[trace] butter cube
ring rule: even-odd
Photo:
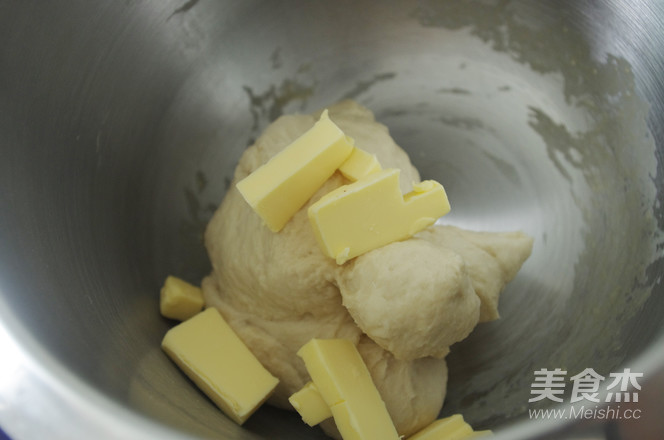
[[[160,313],[167,318],[183,321],[188,319],[200,312],[204,305],[204,299],[202,289],[174,276],[168,276],[165,281],[160,293]]]
[[[272,376],[261,364],[225,321],[215,308],[209,308],[204,311],[172,328],[166,334],[162,342],[162,348],[168,355],[199,388],[226,414],[238,424],[244,423],[255,410],[271,395],[278,383],[278,379]]]
[[[456,414],[445,418],[437,420],[415,434],[408,438],[408,440],[460,440],[469,438],[474,435],[472,427],[464,421],[462,414]]]
[[[237,183],[236,187],[248,203],[258,214],[271,231],[278,232],[324,183],[350,155],[353,149],[353,140],[344,134],[340,128],[331,121],[326,110],[313,127],[255,171]]]
[[[399,187],[399,169],[387,169],[372,173],[351,184],[342,186],[326,194],[309,208],[308,213],[317,240],[324,254],[334,258],[339,265],[366,252],[393,242],[406,239],[434,223],[437,219],[450,211],[450,205],[444,189],[438,182],[430,180],[415,184],[412,192],[403,196]]]
[[[314,426],[327,419],[333,416],[329,407],[325,402],[313,382],[308,382],[303,388],[289,397],[289,401],[301,416],[304,422],[310,426]]]
[[[382,399],[361,356],[351,341],[343,339],[312,339],[299,350],[298,354],[304,361],[306,368],[325,403],[329,406],[338,429],[344,440],[399,440],[399,436]]]
[[[382,168],[376,156],[356,147],[348,158],[339,168],[339,170],[343,176],[352,181],[356,181],[367,175],[381,170]]]

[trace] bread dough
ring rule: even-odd
[[[466,264],[461,255],[419,237],[386,245],[353,260],[340,272],[337,279],[343,304],[365,334],[398,359],[411,360],[429,356],[444,357],[449,351],[449,346],[467,337],[478,322],[480,311],[480,299],[475,293],[466,269]]]
[[[308,207],[326,193],[348,182],[336,172],[278,234],[270,231],[237,191],[235,183],[253,171],[314,125],[318,115],[288,115],[277,119],[242,156],[236,169],[232,185],[206,229],[205,240],[213,271],[201,282],[207,305],[216,307],[260,361],[281,381],[268,403],[283,408],[292,409],[287,399],[310,379],[297,350],[312,338],[347,338],[356,344],[385,402],[399,433],[408,436],[432,422],[441,410],[446,388],[447,372],[444,358],[451,344],[465,338],[478,321],[497,318],[498,295],[506,283],[513,278],[531,251],[533,240],[521,233],[506,234],[474,233],[447,226],[433,226],[414,237],[364,254],[340,266],[319,249],[307,216]],[[345,101],[328,108],[330,118],[364,150],[376,154],[383,167],[401,169],[401,190],[406,193],[420,177],[404,151],[394,143],[385,126],[376,122],[370,111],[352,101]],[[321,426],[334,437],[334,424],[328,422]]]
[[[529,257],[532,250],[533,240],[530,236],[520,232],[499,233],[470,231],[451,226],[427,228],[417,236],[439,246],[443,246],[459,255],[465,262],[475,292],[481,301],[479,322],[484,322],[499,319],[498,306],[499,296],[505,285],[515,277],[522,264]]]

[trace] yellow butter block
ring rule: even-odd
[[[371,250],[399,240],[405,239],[433,224],[437,219],[450,211],[450,205],[444,189],[438,182],[430,180],[415,184],[413,191],[403,196],[399,187],[399,169],[387,169],[372,173],[353,183],[339,187],[323,196],[309,208],[308,213],[317,240],[324,254],[336,259],[339,264]]]
[[[269,229],[275,232],[279,231],[351,154],[354,142],[330,119],[326,110],[313,127],[255,171],[237,183],[236,187],[251,207],[257,212]]]
[[[310,426],[314,426],[333,416],[330,409],[325,402],[313,382],[308,382],[303,388],[289,397],[289,401],[301,416],[304,422]]]
[[[238,424],[244,423],[255,410],[271,395],[279,381],[268,372],[229,326],[215,308],[209,308],[204,311],[172,328],[166,334],[162,342],[162,348],[168,355],[199,388],[226,414]]]
[[[204,305],[204,299],[202,289],[174,276],[168,276],[165,281],[160,293],[160,313],[167,318],[183,321],[188,319],[200,312]]]
[[[417,433],[408,438],[408,440],[463,440],[477,437],[491,433],[491,431],[480,431],[474,432],[471,426],[465,422],[461,414],[456,414],[451,416],[441,419],[435,421]]]
[[[367,175],[381,170],[382,168],[376,156],[356,147],[346,161],[342,163],[339,169],[343,176],[352,181],[356,181]]]
[[[329,406],[337,427],[344,440],[399,440],[399,436],[393,424],[383,401],[371,378],[369,371],[356,348],[351,341],[343,339],[312,339],[299,350],[298,354],[303,360],[312,380],[326,404]]]

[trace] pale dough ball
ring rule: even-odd
[[[277,234],[270,231],[237,191],[234,184],[263,164],[311,127],[317,118],[310,115],[282,116],[268,127],[255,144],[246,150],[237,166],[232,184],[206,229],[205,242],[213,269],[202,285],[207,307],[216,307],[259,360],[281,382],[268,403],[292,410],[287,399],[310,379],[297,350],[312,338],[346,338],[357,344],[400,434],[409,435],[434,420],[441,409],[446,389],[447,371],[444,359],[430,356],[444,356],[450,344],[468,334],[477,321],[481,309],[486,316],[497,316],[498,294],[506,282],[513,277],[529,254],[533,243],[520,235],[481,235],[433,227],[423,233],[420,239],[409,239],[368,253],[341,267],[319,250],[307,215],[308,207],[326,193],[348,182],[336,172],[311,199]],[[395,144],[384,125],[377,123],[369,110],[350,100],[329,107],[329,117],[364,150],[376,154],[383,167],[401,169],[401,190],[406,193],[420,177],[404,151]],[[386,287],[383,292],[371,287],[374,280]],[[332,421],[323,425],[327,432],[333,433]]]
[[[327,192],[347,182],[338,174],[334,175],[279,233],[274,233],[264,226],[258,216],[246,203],[235,187],[236,182],[253,171],[311,127],[317,119],[309,115],[282,116],[267,128],[255,144],[245,151],[236,169],[233,183],[206,229],[205,242],[214,271],[201,282],[207,306],[217,308],[235,331],[268,370],[281,380],[269,403],[279,407],[291,409],[287,399],[310,379],[296,351],[311,338],[345,338],[357,343],[363,333],[342,304],[336,278],[339,268],[335,261],[322,254],[315,240],[306,211],[309,205]],[[400,433],[415,421],[434,420],[441,408],[445,387],[440,378],[447,375],[443,363],[436,359],[427,374],[419,374],[426,362],[395,362],[389,353],[378,356],[382,349],[375,345],[371,370],[378,389],[435,389],[416,398],[417,404],[409,410],[401,407],[400,392],[384,397],[388,407],[400,408],[400,422],[395,424]],[[402,169],[402,181],[404,188],[420,178],[407,156],[391,139],[385,126],[375,122],[372,113],[352,102],[345,102],[329,108],[330,117],[364,149],[378,155],[382,163]],[[441,370],[434,371],[437,364]]]
[[[429,356],[444,357],[449,351],[449,346],[467,337],[479,320],[480,301],[473,289],[463,258],[454,252],[421,239],[413,238],[405,241],[395,242],[369,252],[351,261],[337,278],[344,305],[360,328],[365,333],[379,345],[393,354],[397,359],[410,360]]]
[[[490,232],[477,232],[465,230],[451,226],[441,226],[426,229],[417,235],[419,238],[453,251],[464,259],[475,292],[481,300],[480,315],[480,322],[490,321],[499,318],[498,307],[499,296],[507,283],[512,280],[524,262],[531,254],[533,243],[533,238],[521,232],[496,233]]]

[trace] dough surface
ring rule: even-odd
[[[448,226],[432,226],[415,237],[366,253],[341,266],[320,252],[307,217],[307,208],[325,193],[348,182],[336,172],[278,234],[271,232],[243,199],[234,184],[253,171],[311,127],[318,115],[288,115],[277,119],[242,156],[227,194],[206,229],[205,240],[213,271],[202,283],[207,306],[216,307],[266,368],[281,380],[269,404],[292,410],[287,399],[310,379],[296,351],[311,338],[347,338],[357,345],[401,435],[410,435],[433,421],[442,407],[446,388],[447,370],[444,358],[451,344],[465,338],[479,321],[497,318],[498,296],[505,284],[513,278],[531,251],[533,240],[521,233],[499,234],[470,232]],[[393,142],[385,126],[376,122],[370,111],[351,101],[344,101],[328,108],[330,118],[364,150],[376,154],[383,168],[400,168],[401,188],[405,194],[420,177],[405,152]],[[334,425],[328,421],[321,426],[331,435],[335,435]]]
[[[465,338],[478,323],[480,310],[480,299],[475,293],[462,257],[453,251],[419,238],[412,238],[405,241],[395,242],[374,250],[349,262],[345,270],[339,271],[338,281],[343,303],[360,328],[379,345],[399,359],[410,360],[431,356],[444,357],[449,351],[449,346]]]

